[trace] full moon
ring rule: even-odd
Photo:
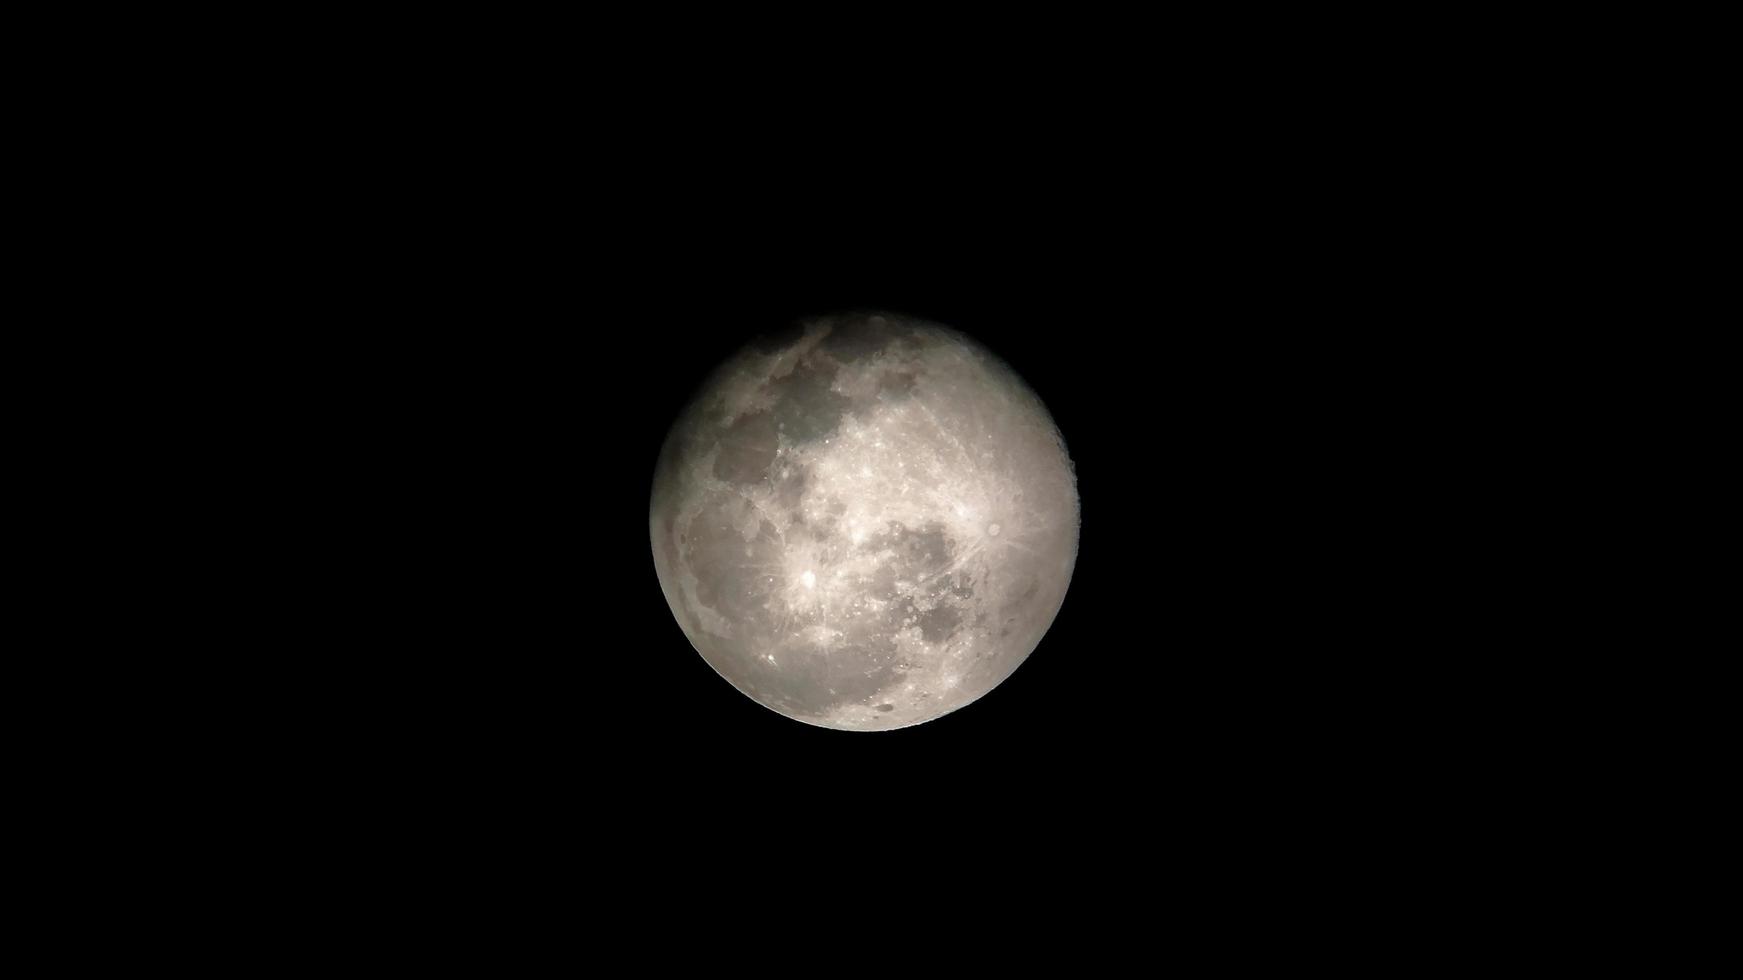
[[[978,699],[1005,680],[1036,648],[1061,607],[1074,568],[1079,536],[1079,506],[1073,470],[1062,436],[1038,397],[1008,366],[970,338],[947,327],[894,315],[858,314],[817,318],[784,336],[755,340],[714,372],[674,424],[657,461],[649,515],[657,578],[679,626],[706,662],[745,696],[783,715],[815,726],[856,731],[892,730],[933,720]]]

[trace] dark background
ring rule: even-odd
[[[733,193],[640,187],[644,205],[604,204],[610,225],[579,223],[557,235],[521,223],[469,225],[460,256],[414,272],[431,320],[392,352],[407,416],[378,448],[411,454],[393,485],[414,495],[383,502],[386,520],[412,520],[413,557],[392,556],[424,589],[391,588],[416,639],[386,659],[404,671],[382,679],[392,704],[447,748],[421,761],[514,794],[585,791],[599,812],[634,823],[642,811],[735,824],[753,813],[786,823],[833,811],[923,834],[918,811],[1004,835],[1059,821],[1135,820],[1180,789],[1202,807],[1233,793],[1325,792],[1357,753],[1381,752],[1383,720],[1409,708],[1409,689],[1377,693],[1395,667],[1368,647],[1387,615],[1373,605],[1385,558],[1364,565],[1365,523],[1390,503],[1373,467],[1387,450],[1372,401],[1351,407],[1351,373],[1367,370],[1357,307],[1378,294],[1342,283],[1345,242],[1325,236],[1275,256],[1282,221],[1259,199],[1236,211],[1230,185],[1179,183],[1175,204],[1152,209],[1137,178],[1098,198],[1089,172],[1054,187],[987,169],[944,184],[743,185]],[[752,335],[809,315],[864,307],[920,316],[966,330],[1004,358],[1039,392],[1065,435],[1083,502],[1080,552],[1068,598],[1041,646],[1010,679],[976,704],[921,727],[873,735],[823,731],[776,715],[738,694],[693,651],[667,608],[652,567],[646,507],[654,461],[667,428],[706,372]]]
[[[286,292],[287,342],[318,362],[297,398],[325,428],[307,447],[321,462],[286,527],[321,570],[297,595],[309,614],[286,627],[300,642],[284,673],[318,761],[304,762],[340,800],[376,800],[392,825],[457,821],[509,849],[575,836],[571,857],[606,860],[615,841],[645,860],[744,861],[778,877],[796,853],[823,853],[830,869],[895,839],[899,850],[973,863],[1017,847],[1031,860],[1120,863],[1159,844],[1155,826],[1221,846],[1320,833],[1320,815],[1394,806],[1439,737],[1415,725],[1454,668],[1446,618],[1412,614],[1427,589],[1412,569],[1428,515],[1409,501],[1441,476],[1412,453],[1434,424],[1409,394],[1427,382],[1453,302],[1424,281],[1424,257],[1396,233],[1412,205],[1357,206],[1341,169],[1276,165],[1267,148],[1208,142],[1174,156],[1143,151],[1143,140],[1002,143],[974,141],[618,144],[580,168],[568,140],[433,169],[416,153],[345,193],[337,221],[321,194],[293,195],[285,209],[319,241],[295,268],[314,286]],[[646,515],[655,458],[667,429],[707,371],[755,333],[842,309],[880,309],[932,319],[970,333],[1016,368],[1050,408],[1074,460],[1082,506],[1081,546],[1070,590],[1051,632],[1012,677],[978,702],[934,722],[887,734],[840,733],[782,718],[737,693],[693,651],[665,604],[653,567]]]
[[[1244,946],[1268,943],[1253,910],[1310,922],[1359,857],[1376,906],[1423,880],[1413,861],[1459,862],[1514,815],[1458,792],[1488,774],[1460,748],[1501,746],[1493,721],[1518,676],[1508,649],[1551,639],[1507,634],[1495,612],[1531,603],[1529,566],[1499,585],[1476,514],[1518,492],[1510,468],[1477,476],[1461,457],[1490,454],[1467,427],[1521,363],[1513,327],[1552,311],[1514,306],[1504,287],[1535,276],[1544,250],[1491,188],[1519,183],[1518,144],[1464,139],[1492,116],[1456,105],[1483,66],[1465,53],[1405,85],[1414,41],[1388,37],[1368,62],[1302,41],[1294,25],[1248,16],[1223,38],[1096,26],[1081,39],[1009,46],[978,28],[959,47],[1006,51],[1014,64],[982,69],[946,42],[919,57],[798,47],[757,57],[693,31],[735,64],[691,76],[605,32],[514,30],[490,58],[479,41],[423,45],[400,23],[378,36],[325,26],[360,48],[352,74],[313,45],[246,87],[196,65],[178,99],[144,93],[138,124],[104,153],[93,188],[133,180],[97,248],[170,265],[88,290],[122,300],[128,341],[104,349],[186,420],[135,419],[149,462],[115,484],[161,483],[217,541],[188,548],[176,519],[141,514],[167,541],[140,551],[141,577],[161,580],[160,555],[197,562],[204,574],[120,645],[142,678],[178,696],[143,697],[141,732],[185,735],[174,746],[115,739],[148,783],[103,818],[161,810],[183,835],[237,842],[219,856],[247,884],[312,881],[321,910],[352,902],[360,930],[406,907],[492,905],[533,926],[598,922],[596,909],[663,928],[674,909],[723,928],[734,950],[781,951],[803,934],[886,964],[864,927],[994,918],[998,943],[1024,954],[1055,906],[1088,908],[1099,930],[1139,938],[1219,918]],[[667,428],[705,372],[752,334],[849,307],[924,316],[974,334],[1038,390],[1069,444],[1082,501],[1082,546],[1063,610],[1032,657],[988,697],[943,719],[894,733],[840,734],[781,718],[734,692],[690,647],[665,605],[652,565],[646,513],[654,459]],[[900,895],[888,918],[839,915],[838,897]],[[1521,439],[1521,455],[1556,444],[1556,425]],[[131,368],[136,349],[191,375]],[[1518,768],[1521,782],[1555,767],[1549,750]],[[187,431],[192,466],[157,452]],[[191,812],[174,770],[211,798]],[[689,933],[673,928],[653,948],[683,948]]]

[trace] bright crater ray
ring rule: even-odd
[[[1062,438],[1041,402],[1009,368],[960,332],[892,315],[849,315],[810,321],[794,336],[755,342],[719,368],[677,422],[660,452],[649,519],[658,578],[679,625],[707,662],[737,689],[768,708],[809,724],[848,730],[887,730],[925,722],[974,701],[1000,683],[1034,650],[1062,605],[1076,557],[1080,513],[1073,472]]]

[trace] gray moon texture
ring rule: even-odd
[[[1037,647],[1061,607],[1074,569],[1079,537],[1079,505],[1073,469],[1063,438],[1040,400],[1011,369],[972,339],[946,327],[890,314],[855,314],[817,318],[782,337],[754,341],[716,370],[674,424],[658,459],[649,514],[657,578],[679,626],[706,662],[743,694],[778,713],[811,725],[854,731],[892,730],[933,720],[978,699],[1005,680]]]

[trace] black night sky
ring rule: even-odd
[[[1464,748],[1513,749],[1493,721],[1518,689],[1517,649],[1554,640],[1500,622],[1533,601],[1539,567],[1508,568],[1488,513],[1515,511],[1530,454],[1552,450],[1582,406],[1561,405],[1506,458],[1467,423],[1485,411],[1507,432],[1506,379],[1571,370],[1559,357],[1522,361],[1519,320],[1556,320],[1558,298],[1523,309],[1492,284],[1534,277],[1550,239],[1516,241],[1484,180],[1554,198],[1555,176],[1516,176],[1527,155],[1460,135],[1487,112],[1438,112],[1392,70],[1354,68],[1274,15],[1244,10],[1219,51],[1189,30],[1097,21],[1063,45],[1048,12],[1036,43],[1007,44],[1002,13],[918,59],[894,47],[854,56],[774,21],[754,26],[783,49],[758,57],[691,13],[660,9],[644,55],[589,7],[572,30],[520,22],[484,55],[467,13],[452,45],[415,36],[436,15],[394,16],[356,82],[334,71],[323,44],[300,47],[258,87],[196,70],[196,97],[145,98],[141,129],[173,111],[191,113],[185,132],[104,138],[91,154],[110,183],[158,208],[66,234],[164,263],[138,297],[92,267],[89,290],[125,301],[113,324],[189,377],[124,364],[152,399],[184,404],[200,464],[118,473],[103,506],[123,509],[136,483],[160,483],[216,515],[197,588],[170,574],[176,629],[139,628],[118,611],[129,670],[167,676],[179,699],[122,694],[182,739],[168,750],[115,737],[153,788],[103,799],[94,840],[127,836],[136,813],[158,813],[191,838],[221,840],[212,903],[256,915],[233,882],[286,895],[290,947],[308,930],[363,934],[397,914],[420,928],[391,948],[443,951],[480,908],[565,940],[565,957],[654,968],[700,953],[713,969],[949,968],[915,934],[979,960],[991,948],[1025,957],[1067,906],[1093,920],[1062,962],[1090,975],[1153,967],[1194,920],[1221,920],[1214,953],[1258,947],[1306,961],[1250,910],[1270,903],[1290,923],[1334,916],[1340,955],[1385,930],[1324,900],[1363,855],[1375,874],[1355,886],[1402,918],[1418,908],[1392,899],[1425,853],[1453,865],[1482,848],[1473,826],[1511,835],[1509,799],[1467,817],[1457,787],[1490,779]],[[1044,401],[1070,450],[1081,506],[1080,546],[1065,603],[1037,650],[990,694],[942,718],[889,733],[830,731],[785,718],[739,694],[695,652],[668,608],[655,572],[647,519],[656,458],[669,427],[708,371],[754,335],[846,310],[891,311],[964,330],[1013,367]],[[216,936],[157,887],[183,884],[176,841],[144,834],[137,849],[165,862],[138,893]],[[1335,28],[1408,62],[1422,38],[1348,15]],[[1462,93],[1490,69],[1481,47],[1461,48],[1434,84]],[[678,35],[732,63],[692,75],[667,66]],[[185,426],[122,418],[148,456]],[[129,357],[71,321],[48,323],[94,357]],[[212,609],[214,649],[180,659],[181,623],[202,634]],[[1269,73],[1262,32],[1302,62]],[[145,514],[177,554],[180,516]],[[1521,784],[1558,764],[1548,749],[1519,766]],[[1444,920],[1479,930],[1488,899]],[[254,35],[233,30],[221,46],[249,59]],[[1012,64],[983,71],[969,51],[1000,51]],[[105,881],[68,871],[70,886],[107,896]],[[234,91],[235,111],[201,109],[211,92]],[[198,785],[199,803],[161,772],[180,768]],[[887,12],[854,7],[854,38]],[[1536,131],[1557,101],[1525,100]],[[1114,932],[1135,951],[1103,965]],[[127,184],[142,159],[167,175]],[[863,913],[841,899],[895,895]],[[349,14],[318,29],[349,40]],[[829,956],[790,955],[806,937]],[[23,187],[55,209],[62,192]]]
[[[560,256],[503,259],[480,294],[467,289],[447,317],[472,307],[488,326],[448,331],[450,365],[464,368],[447,395],[470,461],[450,490],[472,535],[459,555],[479,595],[444,609],[466,628],[439,641],[445,660],[493,697],[482,713],[500,753],[514,747],[545,764],[582,765],[681,795],[690,784],[714,794],[840,792],[883,799],[892,780],[926,791],[1048,796],[1086,780],[1112,793],[1228,758],[1254,742],[1250,765],[1273,764],[1301,744],[1305,719],[1322,735],[1346,723],[1308,693],[1336,685],[1337,665],[1324,662],[1345,634],[1326,632],[1319,600],[1339,560],[1314,509],[1334,453],[1335,434],[1318,427],[1337,390],[1314,383],[1323,341],[1310,339],[1309,295],[1205,225],[1168,231],[1154,215],[1116,213],[1110,200],[1039,214],[993,186],[986,201],[925,199],[932,208],[882,208],[874,198],[851,208],[673,206],[628,241],[597,240]],[[692,650],[666,606],[653,571],[646,524],[648,486],[662,436],[698,381],[749,336],[815,314],[860,307],[911,314],[966,330],[1011,363],[1048,404],[1074,458],[1082,507],[1081,545],[1071,590],[1051,632],[1018,672],[978,703],[931,723],[892,733],[854,734],[815,729],[764,710],[733,690]]]
[[[551,200],[505,186],[492,208],[436,221],[408,256],[381,266],[378,294],[417,297],[355,355],[359,377],[396,379],[354,450],[358,466],[382,477],[364,513],[378,560],[348,567],[376,625],[333,655],[352,680],[338,699],[359,787],[387,769],[413,793],[451,786],[546,822],[586,813],[632,835],[645,826],[690,826],[696,851],[758,839],[759,827],[804,828],[830,812],[1002,846],[1068,828],[1094,845],[1097,827],[1135,828],[1180,805],[1203,827],[1239,825],[1399,769],[1399,745],[1377,737],[1427,698],[1420,673],[1399,671],[1411,581],[1389,575],[1403,541],[1373,531],[1409,476],[1386,467],[1401,434],[1365,379],[1392,300],[1365,284],[1375,268],[1343,260],[1352,246],[1213,167],[1176,175],[1166,190],[1136,174],[1077,169],[1051,183],[983,167],[882,181],[862,166],[801,183],[718,179],[697,187],[665,172],[629,174]],[[653,567],[646,516],[654,461],[667,429],[707,371],[751,336],[812,314],[874,308],[931,319],[970,333],[1010,363],[1041,396],[1068,442],[1083,512],[1072,587],[1049,634],[1014,675],[978,702],[938,720],[892,733],[846,733],[807,726],[764,709],[729,687],[693,650],[665,604]]]

